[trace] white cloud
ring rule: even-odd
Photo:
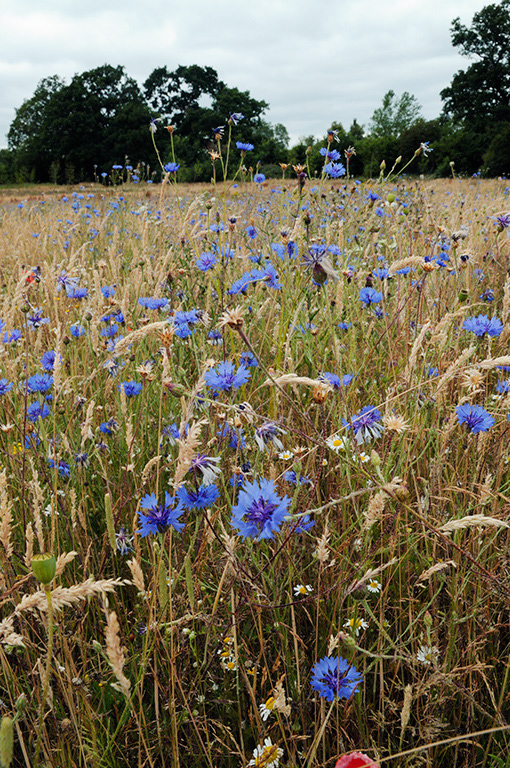
[[[128,74],[142,83],[155,67],[197,63],[214,67],[223,81],[270,103],[267,119],[287,126],[293,139],[306,134],[322,135],[334,119],[348,127],[354,118],[365,124],[390,88],[400,95],[405,89],[416,96],[427,119],[437,116],[441,109],[440,90],[448,85],[454,73],[468,64],[450,45],[450,23],[458,14],[468,26],[482,0],[463,0],[460,15],[458,0],[343,0],[335,3],[328,0],[262,0],[241,6],[231,0],[188,0],[180,4],[159,0],[108,0],[91,0],[80,4],[62,0],[4,0],[0,33],[0,146],[19,105],[32,95],[39,80],[55,73],[69,80],[74,74],[105,64],[124,65]]]

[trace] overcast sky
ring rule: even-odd
[[[238,0],[71,0],[0,0],[0,146],[7,146],[6,134],[19,106],[32,95],[39,79],[56,74],[69,81],[74,74],[105,64],[124,65],[128,75],[142,83],[155,67],[166,65],[172,71],[178,64],[212,66],[227,85],[249,91],[253,97],[267,101],[270,107],[265,117],[272,123],[284,123],[293,143],[301,136],[322,136],[334,120],[348,128],[354,118],[366,125],[390,88],[398,95],[407,90],[419,99],[425,119],[437,118],[441,110],[440,90],[449,84],[454,73],[470,64],[451,47],[450,23],[458,15],[465,24],[491,0],[254,0],[242,2]]]

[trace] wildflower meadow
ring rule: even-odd
[[[350,148],[335,146],[333,131],[325,143],[323,172],[314,177],[305,166],[283,166],[280,180],[243,167],[252,145],[235,141],[235,121],[211,153],[211,184],[180,184],[178,156],[162,162],[163,181],[151,184],[116,167],[107,183],[60,188],[10,190],[0,197],[0,717],[0,766],[282,768],[403,766],[503,768],[509,764],[510,430],[510,188],[506,180],[412,178],[383,167],[379,178],[360,181],[347,174]]]

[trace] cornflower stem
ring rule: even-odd
[[[47,635],[47,653],[45,673],[37,727],[37,739],[34,760],[34,768],[38,768],[38,763],[40,751],[44,710],[49,688],[49,681],[50,677],[53,647],[53,606],[51,594],[51,584],[44,586],[47,603],[47,620],[48,624]]]
[[[168,605],[170,625],[170,655],[171,663],[169,709],[171,716],[173,763],[174,768],[179,768],[178,730],[177,715],[175,705],[175,685],[176,681],[175,658],[175,629],[173,619],[173,590],[172,567],[172,557],[173,541],[172,528],[170,528],[168,535],[168,571],[169,575],[168,584]]]
[[[229,120],[229,128],[227,144],[227,149],[225,165],[224,170],[224,181],[226,181],[227,180],[229,160],[231,140],[232,124]]]

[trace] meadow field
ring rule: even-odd
[[[349,766],[502,768],[509,765],[510,535],[510,186],[506,180],[385,178],[362,182],[350,179],[306,179],[288,168],[283,179],[187,186],[168,175],[165,183],[6,190],[0,205],[0,766],[299,768]]]

